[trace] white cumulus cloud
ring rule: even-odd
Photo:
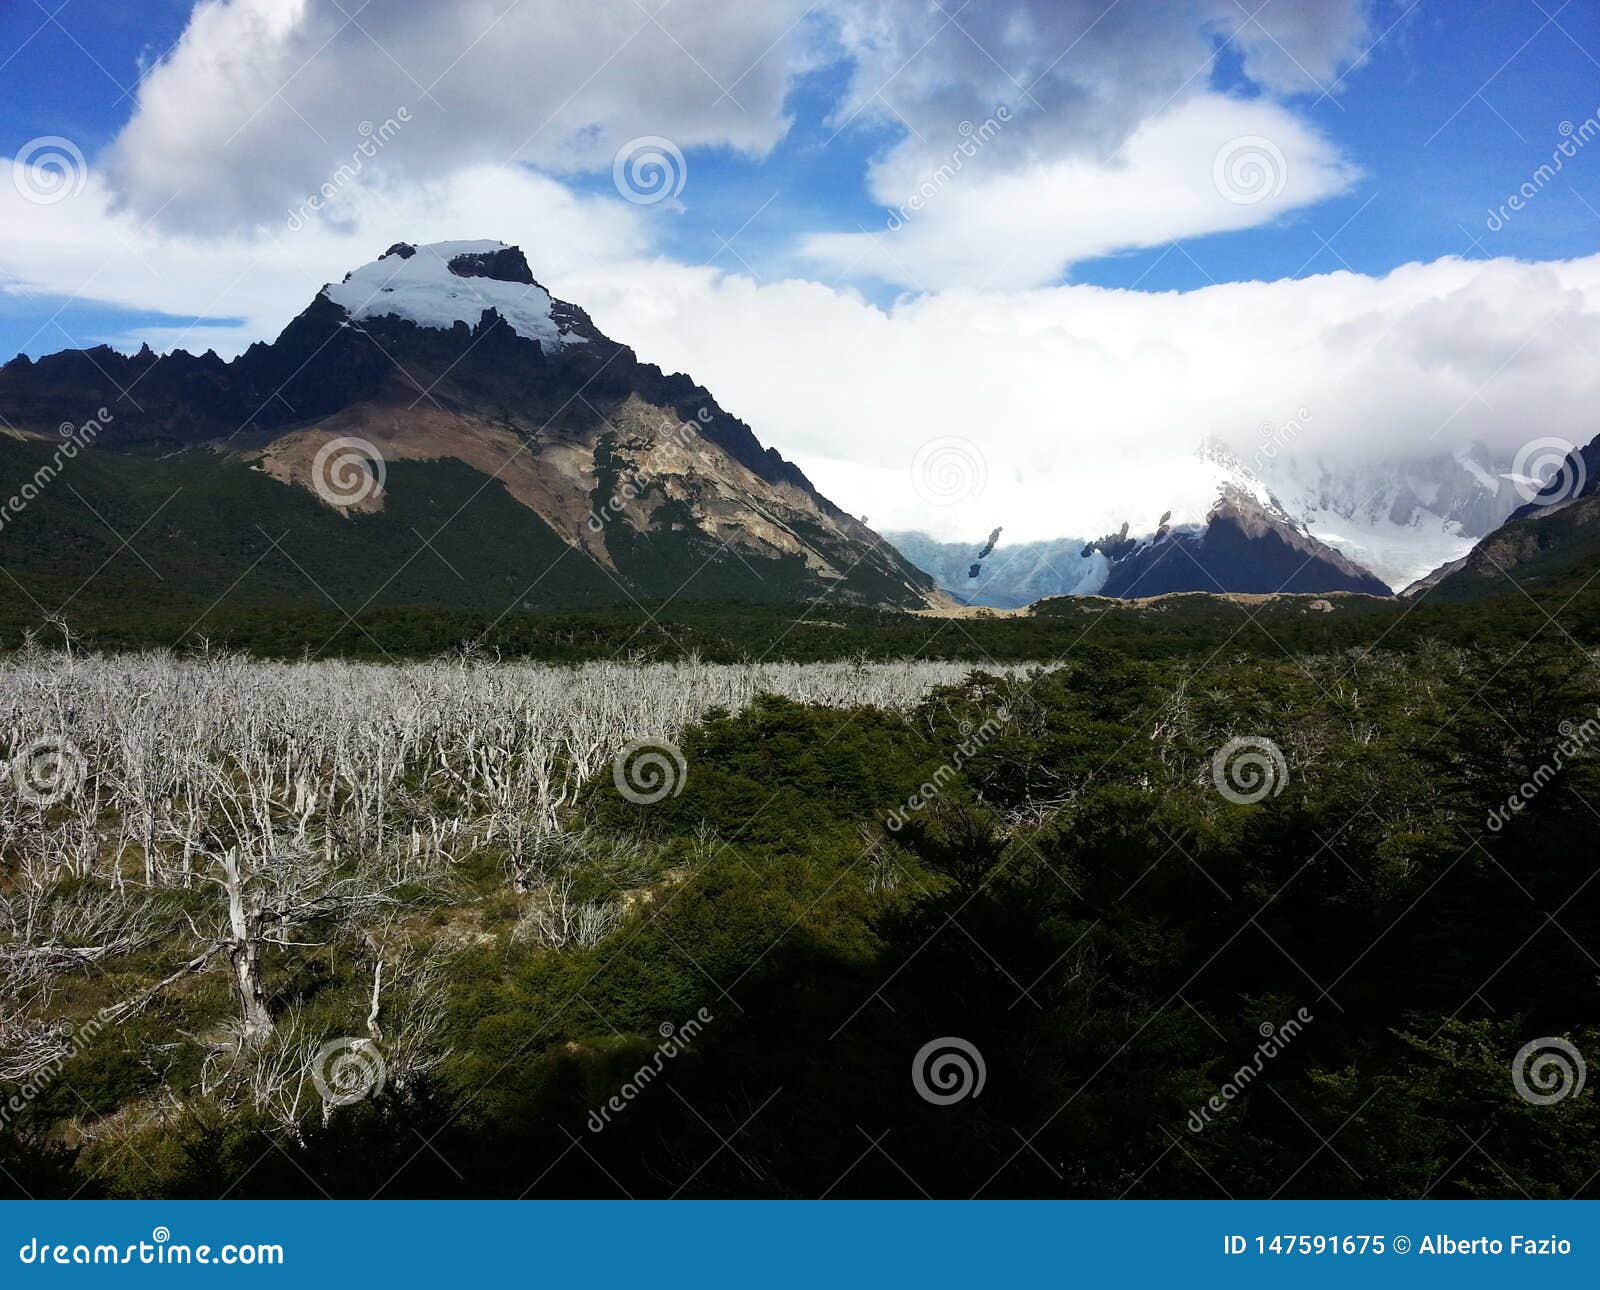
[[[764,0],[759,4],[543,0],[367,0],[201,0],[177,46],[142,78],[132,117],[101,163],[113,190],[135,210],[169,227],[222,231],[274,220],[318,187],[361,141],[362,123],[382,123],[404,106],[413,120],[382,156],[394,184],[439,179],[459,167],[523,161],[557,173],[608,167],[618,146],[639,135],[665,135],[680,146],[721,145],[759,155],[772,146],[787,128],[782,107],[790,76],[805,60],[800,0]]]
[[[875,171],[872,192],[887,212],[876,230],[810,235],[802,251],[830,276],[871,277],[919,291],[950,287],[1014,289],[1054,282],[1074,262],[1179,239],[1252,227],[1346,190],[1359,174],[1330,142],[1279,104],[1205,94],[1142,125],[1109,162],[1069,157],[1007,168],[993,153],[1015,122],[992,117],[950,133],[947,154],[929,171],[908,160]]]

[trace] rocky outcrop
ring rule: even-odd
[[[1230,493],[1221,498],[1201,526],[1170,530],[1163,526],[1150,540],[1133,543],[1123,535],[1109,543],[1094,544],[1112,563],[1101,594],[1122,597],[1145,597],[1177,592],[1312,592],[1349,591],[1381,596],[1392,594],[1386,584],[1325,544],[1242,494]]]
[[[1564,462],[1529,500],[1511,513],[1510,519],[1480,540],[1467,555],[1444,565],[1403,589],[1403,597],[1436,600],[1464,600],[1523,589],[1545,578],[1600,562],[1600,442],[1600,437],[1568,453]],[[1523,488],[1531,490],[1531,481],[1523,481]]]

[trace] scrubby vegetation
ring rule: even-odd
[[[1141,602],[1070,596],[1039,602],[1030,613],[941,618],[858,606],[836,597],[802,604],[699,601],[681,598],[568,610],[461,612],[427,604],[384,605],[342,589],[258,606],[218,594],[174,604],[127,588],[106,608],[85,597],[69,600],[71,624],[87,647],[103,650],[190,648],[202,642],[262,659],[355,658],[379,661],[424,660],[448,653],[566,663],[628,658],[670,662],[692,656],[715,662],[933,659],[1012,664],[1055,659],[1089,641],[1143,659],[1205,658],[1220,650],[1276,659],[1290,653],[1332,653],[1363,646],[1410,651],[1437,640],[1488,650],[1515,650],[1535,634],[1558,636],[1553,618],[1578,641],[1600,638],[1600,588],[1582,562],[1560,573],[1498,584],[1498,592],[1474,603],[1443,603],[1432,594],[1418,601],[1345,594],[1248,597],[1178,594]],[[40,608],[0,579],[0,648],[19,648],[46,622]],[[55,605],[68,598],[81,581],[64,583]]]
[[[1,798],[0,1186],[36,1195],[1591,1196],[1600,1164],[1600,1118],[1592,1087],[1541,1103],[1520,1092],[1549,1071],[1514,1066],[1534,1039],[1600,1054],[1600,884],[1593,881],[1600,672],[1559,635],[1509,652],[1418,640],[1404,649],[1149,658],[1082,643],[1054,669],[973,670],[959,664],[534,667],[479,658],[405,666],[27,652],[0,666],[0,730],[14,773]],[[964,1068],[918,1064],[930,1043],[954,1040]]]

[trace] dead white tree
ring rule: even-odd
[[[50,1015],[57,977],[155,942],[162,931],[155,903],[144,897],[132,898],[111,889],[52,890],[22,882],[20,889],[0,898],[0,1082],[22,1082],[65,1060],[73,1051],[72,1027]],[[94,1035],[115,1011],[103,1010],[92,1030],[78,1032]]]
[[[393,952],[384,948],[385,938],[370,942],[376,953],[366,1025],[369,1043],[378,1049],[386,1064],[388,1081],[396,1088],[405,1089],[449,1056],[440,1041],[447,1024],[449,968],[457,949],[442,939],[423,947],[407,946]]]
[[[50,997],[50,982],[45,974],[28,965],[0,964],[0,1084],[20,1084],[63,1059],[69,1051],[65,1026],[47,1020]]]
[[[40,743],[65,741],[86,772],[76,790],[46,806],[0,790],[0,855],[46,884],[62,877],[98,878],[108,886],[192,887],[208,853],[239,847],[242,862],[294,849],[378,864],[407,879],[485,844],[503,845],[520,867],[539,837],[559,830],[580,786],[605,774],[609,759],[633,740],[675,741],[710,708],[736,711],[764,692],[822,704],[870,704],[906,713],[935,688],[960,682],[971,669],[951,662],[711,665],[694,659],[662,664],[603,662],[574,667],[468,662],[384,666],[342,662],[263,663],[208,649],[195,656],[84,654],[76,642],[68,653],[34,647],[0,660],[0,760]]]
[[[562,874],[533,894],[530,898],[514,930],[514,937],[519,941],[558,949],[570,943],[591,948],[621,925],[624,908],[620,901],[581,901],[573,898],[574,878],[569,874]]]
[[[0,963],[29,961],[45,972],[63,972],[134,951],[155,941],[165,929],[156,902],[146,894],[108,888],[83,887],[66,893],[25,882],[9,896],[0,895]]]
[[[235,848],[218,854],[201,851],[215,871],[201,870],[198,876],[218,888],[222,915],[207,928],[191,918],[188,923],[205,956],[218,955],[227,960],[238,1016],[240,1042],[248,1048],[266,1040],[275,1030],[263,974],[263,956],[267,950],[319,946],[353,930],[398,903],[379,877],[366,869],[345,870],[325,857],[301,852],[286,852],[251,861]]]
[[[202,1065],[198,1086],[201,1097],[230,1110],[247,1105],[285,1131],[295,1142],[303,1144],[302,1126],[315,1098],[315,1059],[320,1042],[308,1032],[300,1012],[290,1011],[272,1033],[256,1043],[246,1044],[233,1029],[203,1038],[209,1050]]]

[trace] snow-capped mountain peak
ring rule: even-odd
[[[1270,485],[1287,511],[1297,517],[1314,536],[1381,576],[1392,587],[1398,588],[1467,552],[1479,538],[1502,523],[1519,502],[1505,463],[1498,461],[1479,443],[1433,457],[1335,466],[1316,458],[1281,457],[1270,471]]]
[[[323,296],[346,310],[353,321],[392,315],[424,327],[449,330],[459,323],[476,327],[486,310],[494,310],[514,332],[527,339],[538,341],[548,349],[586,342],[544,287],[536,282],[520,249],[498,241],[450,241],[417,245],[397,243],[376,260],[348,273],[342,282],[323,287]]]
[[[1210,493],[1210,500],[1202,503],[1203,512],[1195,522],[1202,522],[1209,517],[1219,501],[1244,501],[1264,510],[1276,520],[1289,526],[1303,530],[1304,526],[1281,502],[1268,485],[1225,444],[1215,437],[1209,437],[1201,442],[1194,455],[1204,469],[1196,480],[1199,489],[1193,496],[1197,500]]]
[[[956,594],[984,603],[1009,606],[1060,593],[1139,597],[1175,591],[1313,592],[1352,591],[1383,595],[1385,584],[1314,534],[1296,512],[1221,440],[1204,440],[1192,454],[1151,464],[1128,494],[1100,498],[1090,518],[1102,521],[1099,538],[1001,545],[975,566],[971,557],[977,546],[940,544],[917,532],[889,535],[912,560]]]

